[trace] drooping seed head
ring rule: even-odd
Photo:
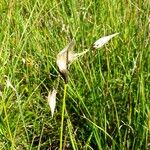
[[[57,91],[54,89],[51,93],[51,90],[48,94],[48,98],[46,99],[48,99],[48,103],[50,107],[51,111],[52,118],[55,110],[56,104],[56,97]]]
[[[90,50],[86,50],[80,53],[76,53],[72,50],[75,44],[75,42],[73,39],[63,50],[58,53],[57,58],[57,62],[56,62],[59,69],[59,71],[63,78],[65,82],[66,83],[67,83],[68,73],[68,65],[69,65],[75,60],[79,57],[82,56]]]
[[[56,62],[59,69],[59,71],[63,78],[65,82],[67,82],[68,74],[68,64],[72,61],[70,55],[71,57],[72,53],[71,51],[75,44],[75,42],[73,39],[63,50],[59,52],[57,56],[57,60]]]

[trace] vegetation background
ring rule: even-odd
[[[108,0],[66,0],[62,1],[58,0],[7,0],[9,1],[1,0],[0,3],[0,149],[8,150],[11,149],[22,150],[26,149],[33,150],[35,149],[42,150],[46,149],[53,150],[59,149],[63,87],[63,80],[61,80],[58,88],[56,110],[52,119],[47,99],[48,92],[52,90],[57,84],[57,75],[56,56],[58,52],[64,48],[73,37],[76,41],[75,52],[81,52],[89,48],[96,40],[105,35],[109,35],[117,32],[121,33],[104,47],[93,52],[88,53],[71,65],[69,72],[69,83],[66,98],[66,107],[68,114],[64,121],[63,144],[63,149],[70,149],[105,150],[110,149],[117,150],[143,150],[150,149],[150,97],[149,93],[150,89],[150,0]]]

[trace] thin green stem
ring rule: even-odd
[[[61,127],[60,140],[60,150],[62,150],[62,145],[63,141],[62,143],[63,137],[63,133],[64,119],[65,112],[66,104],[65,100],[66,98],[67,84],[65,84],[64,87],[64,92],[63,101],[62,110],[61,123]]]
[[[11,149],[13,150],[14,148],[14,142],[11,131],[8,119],[8,117],[6,109],[6,105],[4,103],[3,109],[4,107],[5,118],[6,116],[5,120],[6,118],[6,122],[7,126],[9,135],[11,142]]]

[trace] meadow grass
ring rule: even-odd
[[[150,0],[136,0],[133,2],[129,0],[124,1],[116,0],[104,1],[78,0],[68,0],[64,1],[54,0],[24,0],[20,1],[14,0],[7,1],[1,0],[0,5],[0,18],[1,22],[0,27],[0,86],[0,149],[8,150],[27,149],[31,150],[38,149],[49,149],[54,150],[60,148],[60,134],[62,134],[62,149],[66,149],[105,150],[110,149],[115,150],[119,149],[124,150],[143,150],[150,149],[150,68]],[[117,32],[121,33],[102,48],[94,51],[90,51],[71,65],[69,69],[69,75],[68,84],[64,95],[64,82],[62,79],[58,80],[58,69],[56,65],[56,55],[74,38],[76,42],[75,51],[80,52],[90,48],[93,43],[102,36],[112,34]],[[57,88],[57,97],[56,110],[52,118],[50,110],[47,100],[48,92],[54,88]],[[63,125],[63,133],[61,124],[63,97],[65,97],[65,109]],[[6,86],[6,80],[10,82],[12,86]]]

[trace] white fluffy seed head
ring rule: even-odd
[[[73,51],[71,51],[73,48],[75,44],[75,42],[73,39],[63,50],[58,53],[56,62],[59,69],[59,71],[61,74],[65,82],[67,82],[68,70],[68,65],[71,60],[70,61],[71,57],[68,57],[72,55],[71,52]]]
[[[50,107],[51,111],[52,118],[55,110],[56,104],[56,97],[57,91],[54,89],[51,93],[51,90],[48,94],[48,98],[46,99],[48,99],[48,103]]]
[[[96,41],[93,45],[93,48],[97,49],[102,47],[104,45],[111,39],[120,33],[116,33],[114,34],[102,37]]]
[[[65,81],[66,82],[67,82],[68,70],[68,65],[69,65],[80,56],[81,56],[88,52],[89,50],[84,51],[80,53],[76,53],[72,50],[75,44],[75,42],[73,39],[63,50],[58,53],[56,62],[59,69],[59,73],[60,72],[62,76]]]

